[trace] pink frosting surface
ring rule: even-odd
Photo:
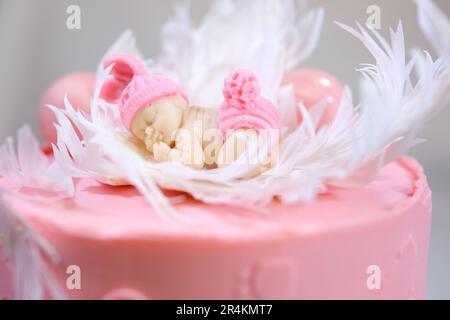
[[[424,298],[431,209],[431,194],[420,166],[412,159],[402,158],[384,168],[378,178],[368,186],[350,190],[332,189],[310,205],[285,205],[274,203],[260,213],[228,206],[212,206],[189,200],[176,206],[182,218],[176,221],[163,218],[150,208],[141,196],[131,187],[109,187],[87,179],[79,180],[75,199],[41,205],[11,198],[8,202],[14,208],[25,214],[37,231],[53,245],[61,257],[60,263],[52,268],[63,286],[66,282],[66,266],[79,265],[82,271],[82,290],[65,290],[70,298],[125,298],[131,291],[130,298],[167,298],[250,299],[281,298],[304,299],[314,298],[397,299]],[[369,290],[367,286],[367,268],[372,265],[380,266],[383,286],[378,290]]]

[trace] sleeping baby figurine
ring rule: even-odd
[[[250,164],[254,165],[253,171],[248,173],[245,178],[253,177],[266,171],[272,167],[276,162],[278,153],[280,120],[278,111],[273,104],[262,96],[258,80],[254,73],[248,70],[243,69],[235,72],[225,79],[223,92],[224,100],[220,108],[218,119],[218,126],[222,133],[224,140],[223,146],[220,148],[217,160],[217,164],[219,168],[229,165],[243,156],[250,146],[256,146],[257,157],[250,157],[245,160],[256,161]]]
[[[129,132],[143,142],[146,150],[159,162],[177,162],[197,169],[223,167],[235,162],[248,148],[249,144],[257,145],[262,131],[269,131],[272,151],[278,142],[280,123],[278,112],[272,104],[261,96],[259,85],[255,75],[251,71],[243,70],[235,72],[225,80],[223,93],[225,100],[218,111],[189,105],[189,100],[182,87],[166,77],[149,73],[144,63],[139,59],[126,53],[109,56],[104,63],[104,68],[112,67],[110,72],[112,77],[105,82],[101,94],[104,99],[118,104],[122,123]],[[256,175],[268,169],[271,164],[262,164],[252,176]],[[264,156],[266,160],[275,154],[271,151]]]
[[[114,54],[105,60],[104,65],[105,69],[112,66],[111,73],[112,77],[106,81],[102,89],[102,98],[108,101],[118,103],[120,110],[120,114],[122,122],[129,132],[143,142],[148,152],[152,153],[156,161],[163,162],[167,161],[178,162],[196,168],[202,168],[215,162],[221,143],[220,137],[204,137],[203,133],[209,128],[216,126],[215,122],[216,116],[214,112],[198,107],[190,107],[188,98],[182,87],[166,77],[149,73],[143,62],[139,59],[129,54]],[[206,148],[210,152],[204,152]]]

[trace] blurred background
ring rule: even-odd
[[[24,123],[30,124],[38,135],[37,114],[40,95],[53,80],[67,73],[77,71],[93,71],[106,50],[125,29],[130,28],[135,31],[139,47],[148,59],[158,53],[160,25],[171,15],[175,1],[141,0],[0,0],[0,142],[9,135],[15,135],[16,130]],[[358,78],[355,67],[360,63],[373,61],[361,44],[333,24],[335,20],[353,25],[356,20],[364,24],[369,16],[366,9],[373,4],[381,8],[381,32],[385,35],[390,26],[396,26],[399,19],[403,20],[408,48],[417,47],[431,49],[420,32],[416,20],[416,8],[413,0],[310,0],[309,5],[325,7],[326,16],[322,38],[314,55],[307,61],[306,66],[324,69],[333,74],[356,90]],[[425,127],[422,135],[428,142],[417,147],[411,153],[424,165],[434,196],[433,224],[431,238],[428,289],[428,298],[441,299],[450,299],[450,150],[448,146],[450,111],[449,107]],[[81,30],[66,29],[67,8],[71,5],[78,5],[81,10]],[[210,5],[210,0],[192,0],[194,19],[200,19]],[[450,0],[436,0],[437,4],[450,16]]]

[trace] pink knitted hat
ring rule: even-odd
[[[225,80],[224,85],[223,93],[225,100],[221,106],[218,118],[219,129],[225,134],[227,130],[248,129],[254,129],[258,130],[265,129],[280,129],[280,121],[278,112],[270,102],[261,96],[259,84],[257,78],[251,71],[245,70],[240,70],[235,72]]]
[[[135,116],[140,109],[162,98],[170,96],[180,95],[188,102],[187,96],[183,89],[177,84],[171,80],[162,76],[149,74],[146,67],[142,61],[130,54],[123,53],[121,54],[115,54],[109,57],[105,60],[103,65],[105,69],[114,64],[110,74],[114,77],[106,81],[102,89],[101,95],[106,101],[118,102],[122,121],[125,127],[130,130],[132,122]]]

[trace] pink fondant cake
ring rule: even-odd
[[[431,194],[421,168],[414,160],[403,158],[387,166],[369,186],[352,190],[331,190],[310,206],[296,205],[287,206],[275,203],[267,207],[268,215],[260,215],[247,210],[225,206],[210,206],[190,200],[177,207],[186,219],[184,223],[162,220],[146,203],[142,196],[131,187],[110,187],[85,178],[77,183],[77,196],[71,200],[58,201],[44,205],[8,197],[5,200],[9,207],[24,214],[39,234],[51,244],[60,255],[59,261],[50,266],[64,295],[69,298],[98,299],[296,299],[402,299],[423,298],[425,293],[427,259],[431,214]],[[67,270],[72,265],[79,266],[81,271],[81,290],[66,289]],[[371,266],[379,266],[381,273],[381,288],[368,287]]]
[[[450,100],[450,53],[435,40],[446,38],[450,24],[430,0],[419,2],[419,23],[441,58],[434,60],[421,49],[408,61],[402,25],[391,31],[390,42],[360,26],[358,30],[338,24],[362,42],[374,57],[375,65],[364,64],[360,70],[364,77],[359,103],[354,104],[351,90],[325,71],[297,68],[317,44],[324,15],[321,8],[300,13],[295,0],[241,1],[214,0],[214,6],[197,30],[188,23],[189,6],[181,6],[164,30],[161,56],[149,66],[136,48],[134,35],[128,30],[115,42],[100,63],[96,74],[76,73],[57,80],[43,95],[39,112],[44,144],[39,143],[27,126],[19,129],[16,141],[9,137],[0,149],[0,299],[424,299],[431,215],[431,192],[420,164],[404,154],[419,141],[417,134],[427,121]]]

